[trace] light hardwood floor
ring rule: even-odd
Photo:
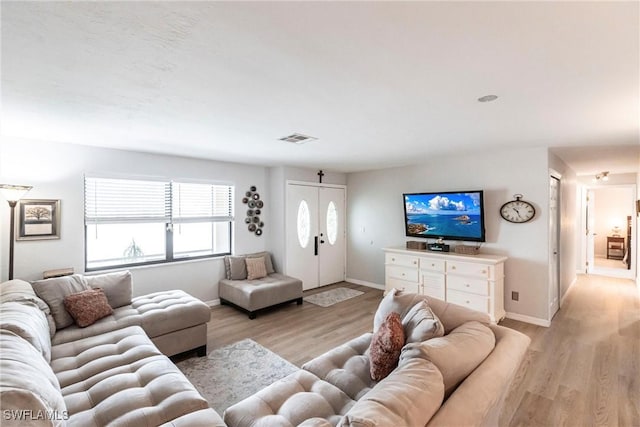
[[[507,398],[501,420],[501,425],[522,426],[640,426],[640,301],[638,290],[632,281],[598,276],[580,276],[548,329],[506,319],[500,324],[519,330],[531,337],[532,341],[518,375]]]
[[[580,276],[548,329],[507,319],[500,323],[531,336],[532,342],[506,400],[500,426],[601,426],[640,427],[640,297],[632,281],[591,276]],[[294,303],[258,314],[257,320],[249,320],[244,313],[227,306],[214,307],[208,329],[208,351],[245,338],[251,338],[298,366],[332,348],[372,329],[373,315],[382,296],[382,291],[343,282],[305,293],[307,295],[340,286],[361,290],[364,294],[328,308],[322,308],[306,302],[300,307]]]

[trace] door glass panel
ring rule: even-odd
[[[299,205],[298,209],[297,220],[297,231],[298,239],[299,243],[302,248],[306,248],[309,243],[310,235],[310,213],[308,205],[306,201],[302,200]]]
[[[338,226],[338,222],[337,213],[336,207],[333,201],[330,201],[328,205],[326,219],[327,224],[326,225],[328,240],[331,245],[334,245],[337,239]]]

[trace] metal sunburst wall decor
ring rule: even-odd
[[[264,222],[260,221],[260,216],[265,203],[260,199],[260,195],[257,191],[256,186],[251,186],[249,190],[245,193],[245,197],[243,197],[242,202],[247,205],[248,208],[246,212],[245,224],[247,224],[248,230],[258,236],[261,236],[263,232]]]

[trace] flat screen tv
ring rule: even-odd
[[[434,238],[438,239],[485,242],[485,235],[483,198],[483,190],[474,191],[411,193],[403,193],[406,236],[411,237]]]

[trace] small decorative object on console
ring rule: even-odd
[[[407,241],[406,244],[407,249],[422,250],[426,250],[426,242],[411,241]]]

